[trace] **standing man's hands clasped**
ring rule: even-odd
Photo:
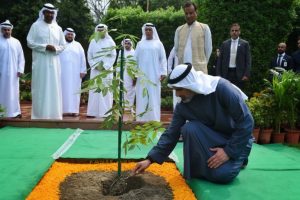
[[[243,76],[242,79],[242,81],[248,81],[250,79],[246,76]]]
[[[166,77],[165,75],[161,75],[160,78],[161,83]]]
[[[149,159],[145,159],[147,160],[144,160],[140,162],[137,163],[135,167],[132,171],[133,175],[139,174],[144,172],[151,164],[151,161]]]
[[[52,45],[47,45],[46,48],[46,50],[53,52],[57,51],[56,50],[54,46]]]
[[[211,168],[217,168],[227,161],[229,160],[229,156],[226,153],[223,148],[210,148],[210,152],[211,151],[216,153],[208,159],[207,164],[208,162],[208,167]]]

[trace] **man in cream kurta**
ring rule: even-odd
[[[84,50],[79,42],[75,41],[75,31],[71,28],[67,28],[64,32],[67,43],[65,50],[60,54],[61,67],[62,85],[63,110],[63,113],[72,116],[76,116],[79,114],[80,98],[80,94],[82,78],[86,75],[86,62]]]
[[[143,35],[141,41],[137,45],[135,53],[135,57],[137,64],[138,68],[144,73],[145,77],[138,77],[136,85],[136,120],[139,121],[160,121],[161,109],[161,81],[166,77],[167,73],[167,61],[164,47],[160,40],[158,35],[156,29],[152,23],[147,23],[143,25],[142,30]],[[143,79],[146,78],[156,85],[147,83],[143,85]],[[143,95],[144,88],[148,89],[149,98]],[[149,106],[149,110],[146,110],[148,104]],[[148,111],[144,114],[140,115],[146,111],[144,110]]]
[[[39,18],[31,27],[27,37],[27,41],[28,47],[32,49],[32,119],[62,119],[62,104],[61,81],[61,69],[60,60],[58,54],[64,50],[65,44],[64,35],[60,26],[56,23],[57,9],[51,4],[48,3],[44,5],[39,14]]]
[[[13,25],[7,20],[0,24],[1,33],[0,36],[0,105],[5,108],[4,117],[16,117],[21,116],[21,112],[19,100],[19,78],[24,71],[25,62],[22,47],[19,41],[15,38],[11,36]]]
[[[109,35],[107,26],[104,24],[100,24],[95,27],[95,32],[100,32],[102,36],[97,42],[94,38],[91,42],[88,49],[88,61],[91,68],[91,72],[90,77],[91,79],[98,75],[105,70],[112,70],[112,68],[116,58],[116,49],[110,50],[105,49],[110,48],[117,46],[113,40]],[[87,117],[94,117],[98,118],[103,117],[107,117],[108,113],[107,112],[112,108],[113,102],[113,94],[109,91],[104,97],[102,93],[103,92],[97,93],[93,90],[89,91],[89,96],[87,112]],[[110,85],[112,82],[113,75],[111,72],[106,78],[102,79],[103,84]]]
[[[209,60],[212,50],[212,42],[210,29],[208,25],[196,21],[197,17],[197,8],[195,4],[190,2],[188,2],[183,6],[187,23],[183,25],[178,27],[175,33],[174,42],[175,49],[178,60],[178,64],[188,63],[192,63],[196,71],[201,71],[207,74],[207,64]]]

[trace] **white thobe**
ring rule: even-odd
[[[61,66],[62,88],[63,109],[63,113],[79,113],[80,101],[80,96],[81,84],[82,80],[80,76],[81,73],[86,73],[86,62],[84,50],[79,42],[73,40],[73,41],[67,44],[65,49],[60,55]]]
[[[54,23],[49,24],[41,20],[34,23],[31,27],[27,37],[27,41],[28,47],[32,49],[32,83],[31,87],[32,91],[32,112],[31,119],[62,119],[62,104],[61,81],[61,69],[60,60],[58,55],[64,50],[65,44],[65,39],[61,27]],[[51,52],[45,49],[47,45],[53,45],[57,51]]]
[[[11,37],[7,39],[1,35],[0,38],[0,103],[5,109],[5,117],[15,117],[21,113],[19,98],[19,78],[17,75],[18,72],[23,73],[25,64],[24,56],[21,44],[16,38]]]
[[[100,72],[96,69],[97,63],[103,62],[103,66],[105,70],[112,70],[112,68],[116,58],[116,50],[114,49],[109,52],[104,48],[108,48],[116,46],[115,42],[110,38],[101,39],[97,42],[93,39],[90,44],[88,50],[88,62],[91,68],[91,72],[90,77],[91,79],[100,74]],[[96,94],[95,90],[90,90],[89,95],[87,111],[87,116],[93,116],[98,118],[101,117],[107,117],[108,114],[105,114],[112,108],[113,102],[113,94],[109,91],[104,97],[102,92]],[[107,85],[111,85],[113,76],[113,74],[109,74],[106,78],[102,79],[103,84]],[[105,52],[100,53],[104,50]]]
[[[126,93],[124,95],[124,99],[127,103],[125,106],[125,110],[129,110],[133,107],[135,98],[135,87],[133,84],[133,80],[129,75],[127,71],[128,64],[126,64],[130,59],[134,59],[134,49],[128,50],[125,49],[124,52],[125,63],[124,66],[124,88],[126,89]],[[121,56],[121,52],[120,50],[118,58],[118,59],[120,63]],[[128,58],[128,56],[133,56],[130,58]]]
[[[173,47],[169,55],[168,60],[168,76],[174,68],[178,65],[178,57],[176,56],[175,47]],[[174,111],[176,106],[181,100],[181,98],[176,96],[176,92],[173,88],[172,94],[173,92],[173,109]]]
[[[153,120],[156,121],[160,121],[161,107],[161,84],[160,79],[161,75],[167,75],[167,61],[164,47],[162,43],[158,40],[143,40],[137,43],[137,47],[135,53],[135,58],[137,62],[138,68],[144,73],[145,77],[138,77],[136,87],[136,115],[137,113],[136,121],[149,121]],[[156,85],[148,84],[143,84],[141,80],[145,78],[148,79]],[[143,96],[143,89],[146,88],[148,91],[149,99],[148,101],[147,96]],[[147,107],[147,103],[149,103],[149,111],[142,116],[137,116],[145,111]]]

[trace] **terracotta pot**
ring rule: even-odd
[[[255,141],[253,142],[257,143],[259,138],[260,128],[254,128],[253,130],[253,134],[252,132],[254,139],[255,137]]]
[[[271,136],[271,142],[274,143],[284,143],[285,135],[284,133],[272,133]]]
[[[299,140],[300,130],[290,129],[288,129],[286,135],[286,143],[291,144],[298,144],[299,142]]]
[[[258,143],[261,144],[268,144],[270,143],[271,135],[272,131],[273,133],[273,129],[261,129],[261,131],[259,135]]]

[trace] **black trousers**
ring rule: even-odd
[[[228,68],[227,79],[228,80],[233,84],[240,88],[240,89],[244,89],[244,81],[238,79],[236,72],[236,68]]]

